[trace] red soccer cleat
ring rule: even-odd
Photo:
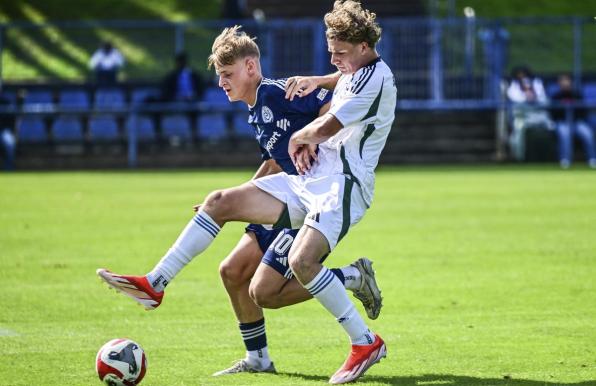
[[[332,384],[341,384],[353,381],[361,376],[373,365],[386,356],[386,347],[384,342],[381,337],[375,334],[376,341],[371,345],[353,345],[350,354],[340,369],[330,378],[329,383]]]
[[[137,276],[121,275],[113,273],[105,269],[98,269],[96,272],[98,276],[102,279],[111,287],[130,297],[140,304],[145,307],[146,310],[152,310],[158,307],[161,303],[164,293],[165,292],[156,292],[150,284],[145,276]]]

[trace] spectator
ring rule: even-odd
[[[115,84],[117,80],[117,74],[124,64],[124,58],[120,51],[113,46],[111,42],[107,41],[102,44],[102,45],[93,55],[90,61],[90,67],[95,73],[96,81],[99,86],[110,86]]]
[[[568,120],[566,108],[560,105],[568,105],[583,102],[583,96],[581,92],[573,88],[573,84],[571,78],[568,74],[561,74],[558,78],[559,91],[552,95],[552,102],[556,105],[551,109],[551,114],[556,124],[556,129],[559,142],[559,161],[562,168],[568,168],[573,160],[573,153],[572,148],[574,135],[580,139],[584,147],[589,166],[596,169],[596,151],[594,141],[594,135],[591,127],[586,123],[587,113],[586,109],[582,107],[573,109],[573,119]]]
[[[162,100],[165,102],[186,101],[194,101],[199,99],[202,95],[204,88],[201,76],[189,67],[188,62],[188,58],[186,53],[182,52],[176,55],[175,60],[175,69],[166,75],[162,85]]]
[[[1,85],[0,88],[0,149],[2,152],[4,160],[4,170],[13,170],[14,166],[16,145],[16,139],[14,133],[15,121],[15,117],[13,113],[2,111],[10,108],[11,101],[2,94]]]
[[[546,106],[548,102],[542,81],[533,75],[530,69],[526,67],[516,67],[512,72],[512,78],[507,91],[508,98],[513,104],[513,129],[509,139],[512,156],[517,160],[522,162],[525,158],[525,133],[526,129],[531,128],[554,129],[554,124],[550,118]]]

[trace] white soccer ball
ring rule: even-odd
[[[138,344],[131,340],[127,339],[113,339],[102,346],[97,354],[96,361],[96,371],[101,381],[110,386],[134,386],[139,384],[145,375],[147,367],[147,360],[144,351]]]

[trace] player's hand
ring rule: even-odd
[[[308,170],[310,170],[313,164],[313,160],[315,163],[318,159],[317,152],[316,154],[317,145],[308,145],[299,145],[294,152],[290,154],[295,167],[296,167],[297,172],[301,175],[305,174]]]
[[[314,77],[295,76],[287,79],[285,87],[286,91],[285,99],[293,100],[294,96],[304,97],[304,96],[308,95],[318,87],[318,85]]]
[[[300,151],[297,160],[297,168],[300,174],[304,174],[306,171],[310,170],[314,162],[318,161],[318,157],[316,151],[318,145],[305,145]]]

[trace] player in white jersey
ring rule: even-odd
[[[371,202],[374,189],[374,171],[392,123],[396,99],[396,90],[393,76],[374,49],[381,32],[374,13],[362,9],[359,3],[350,0],[335,2],[333,10],[325,16],[327,42],[332,62],[342,75],[335,89],[330,111],[294,133],[289,142],[288,152],[300,175],[290,175],[283,173],[256,179],[236,187],[212,192],[204,201],[197,215],[189,223],[160,264],[185,265],[209,246],[226,222],[235,221],[272,225],[276,228],[299,227],[300,231],[289,252],[289,264],[296,278],[337,320],[349,336],[352,344],[351,352],[343,365],[330,379],[330,383],[337,384],[353,381],[387,354],[383,339],[370,331],[337,277],[319,261],[333,249],[350,228],[360,220]]]

